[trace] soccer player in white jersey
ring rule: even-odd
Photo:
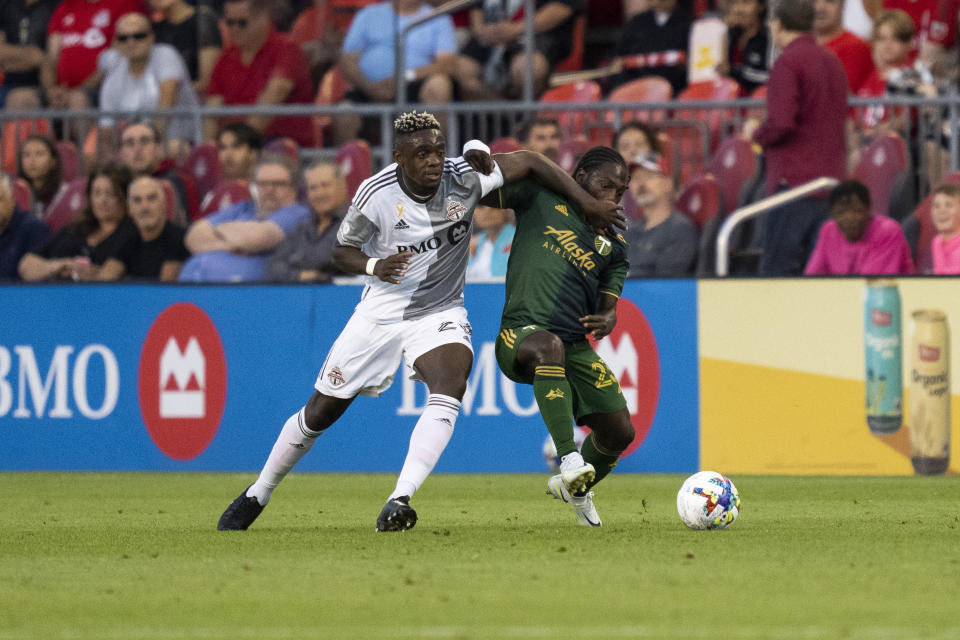
[[[219,530],[245,530],[261,514],[275,488],[316,441],[317,437],[340,417],[358,394],[377,396],[390,386],[398,366],[404,359],[411,376],[428,384],[428,402],[412,433],[408,453],[395,488],[377,519],[376,531],[401,531],[414,527],[418,517],[409,500],[429,475],[452,435],[472,365],[471,329],[462,300],[473,212],[479,200],[508,181],[531,174],[546,187],[575,201],[597,226],[622,225],[623,219],[615,203],[596,200],[558,167],[541,154],[525,151],[500,156],[490,175],[474,172],[463,158],[445,158],[446,142],[434,115],[414,112],[401,115],[395,122],[394,162],[361,184],[339,229],[334,261],[343,272],[369,275],[358,306],[330,351],[318,375],[314,392],[307,404],[287,420],[258,478],[231,503],[218,521]]]

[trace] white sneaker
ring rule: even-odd
[[[553,495],[554,499],[559,499],[571,505],[580,525],[585,526],[598,527],[603,525],[593,502],[594,493],[591,491],[582,496],[577,496],[571,495],[564,485],[561,475],[559,474],[551,477],[548,481],[548,493]]]
[[[574,494],[584,489],[595,478],[595,469],[592,464],[585,462],[579,452],[574,451],[562,458],[560,466],[560,475],[563,483],[569,493]]]

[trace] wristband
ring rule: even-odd
[[[369,275],[374,275],[374,271],[376,264],[381,259],[377,258],[371,258],[366,262],[365,272]]]
[[[490,149],[486,144],[481,141],[476,139],[472,139],[465,143],[462,151],[462,155],[465,155],[468,151],[475,150],[482,151],[488,155],[492,155]]]
[[[414,82],[416,79],[416,72],[414,69],[410,69],[405,72],[404,78],[408,82]]]

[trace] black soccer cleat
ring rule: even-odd
[[[221,531],[232,530],[247,530],[264,509],[255,497],[249,497],[245,495],[248,487],[230,504],[221,516],[218,522],[217,529]]]
[[[386,504],[378,517],[377,522],[376,531],[381,532],[403,531],[413,528],[417,521],[417,515],[415,510],[409,505],[410,496],[402,496],[389,500]]]

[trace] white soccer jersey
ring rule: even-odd
[[[463,292],[474,210],[480,199],[503,184],[502,172],[497,164],[489,176],[473,171],[463,157],[445,159],[442,178],[436,193],[426,201],[409,193],[400,182],[398,165],[394,163],[362,182],[339,229],[337,239],[339,244],[358,248],[371,257],[384,258],[402,251],[410,251],[414,254],[409,267],[398,286],[369,275],[356,311],[373,322],[390,322],[413,319],[463,304]]]

